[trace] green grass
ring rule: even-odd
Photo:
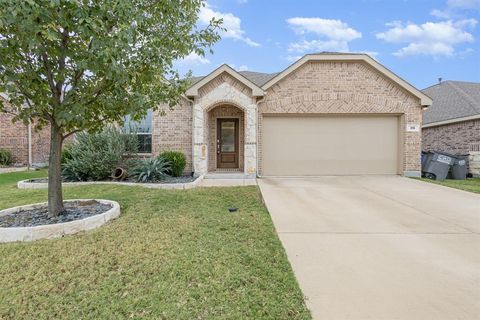
[[[123,212],[119,218],[98,229],[59,239],[26,243],[0,244],[0,319],[243,319],[311,319],[301,293],[267,211],[264,207],[257,187],[203,188],[181,191],[105,185],[99,186],[69,187],[64,189],[65,198],[102,198],[119,201]],[[46,190],[19,190],[14,186],[17,180],[45,176],[45,171],[36,172],[0,174],[0,209],[46,200]],[[228,206],[238,206],[239,212],[235,214],[227,213]]]
[[[445,186],[462,190],[476,193],[480,193],[480,178],[471,178],[464,180],[450,180],[438,181],[422,178],[416,178],[419,180],[428,182]]]

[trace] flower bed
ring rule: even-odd
[[[134,186],[138,186],[147,188],[166,189],[189,189],[194,188],[200,185],[203,177],[194,178],[189,176],[190,177],[178,177],[176,178],[172,177],[168,179],[158,182],[154,183],[142,183],[131,181],[124,181],[120,182],[116,181],[93,181],[71,182],[63,182],[62,185],[65,186],[80,186],[85,185],[104,184],[121,185]],[[20,189],[46,189],[48,186],[48,178],[39,178],[37,179],[31,179],[19,181],[16,186]]]

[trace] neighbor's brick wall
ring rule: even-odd
[[[35,165],[44,165],[48,164],[49,157],[50,139],[50,125],[41,130],[37,130],[32,126],[32,163]],[[63,144],[71,138],[67,138],[67,140],[63,142]]]
[[[188,174],[192,172],[192,107],[190,102],[183,98],[180,103],[172,111],[166,105],[161,107],[160,110],[155,113],[154,112],[152,130],[152,151],[155,156],[164,151],[181,151],[186,155],[187,163],[184,173]],[[166,114],[163,116],[159,113],[163,110]]]
[[[13,165],[28,165],[28,126],[20,121],[12,122],[13,116],[12,114],[0,113],[0,149],[6,149],[12,151]],[[49,148],[49,139],[50,135],[48,126],[41,130],[35,130],[34,126],[32,126],[32,164],[45,164],[48,162]],[[5,109],[10,110],[10,105],[4,101],[5,105]]]
[[[313,61],[305,64],[268,89],[264,102],[259,105],[258,131],[259,135],[259,156],[261,161],[262,153],[262,119],[264,114],[292,113],[313,114],[340,114],[357,113],[366,114],[375,113],[404,115],[406,123],[422,124],[422,113],[419,99],[406,91],[398,85],[365,63],[360,62]],[[404,171],[420,171],[421,132],[405,132],[404,128],[401,128],[404,135],[404,152],[403,167]],[[259,160],[261,173],[261,162]]]
[[[12,123],[13,116],[9,114],[4,113],[0,113],[0,149],[4,149],[9,150],[12,154],[12,158],[13,164],[28,164],[28,134],[27,127],[21,122]]]
[[[239,169],[242,170],[244,169],[244,128],[244,112],[240,109],[234,106],[230,105],[220,105],[208,111],[208,129],[209,135],[208,154],[209,158],[208,165],[208,171],[215,171],[217,168],[217,155],[216,151],[217,131],[217,118],[234,118],[239,119],[239,141],[238,145],[239,151]]]
[[[454,154],[468,154],[471,145],[480,144],[480,120],[470,120],[472,121],[467,121],[426,128],[423,128],[422,138],[423,148],[424,151],[442,151]]]

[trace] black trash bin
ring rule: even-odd
[[[468,165],[468,156],[466,155],[457,155],[456,157],[455,155],[455,160],[451,170],[452,179],[459,180],[465,180],[467,176],[468,170],[467,171]]]
[[[426,171],[426,166],[431,160],[432,155],[433,157],[433,152],[428,151],[426,152],[422,152],[421,155],[421,171],[424,172]]]
[[[451,166],[453,165],[455,160],[455,156],[447,153],[439,152],[434,152],[430,155],[426,157],[428,158],[424,161],[424,165],[423,172],[425,177],[429,179],[442,181],[446,178]]]

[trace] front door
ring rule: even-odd
[[[239,120],[237,119],[217,119],[217,168],[238,168],[239,166],[238,157],[239,159],[238,142],[238,135],[239,130],[238,126]]]

